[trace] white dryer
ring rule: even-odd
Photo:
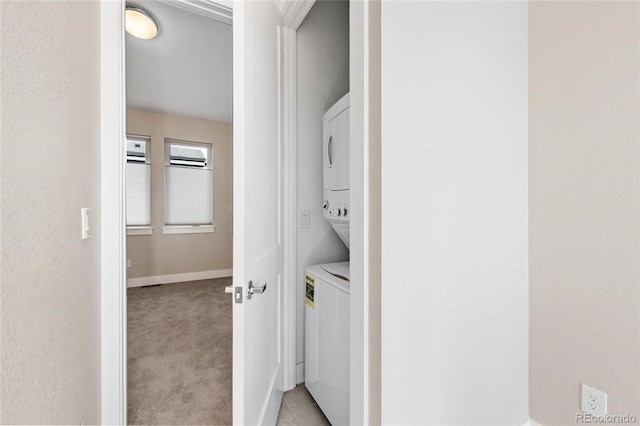
[[[325,415],[333,426],[349,425],[350,365],[349,349],[350,343],[349,309],[350,299],[349,262],[314,265],[306,269],[305,342],[305,385]]]
[[[350,243],[349,223],[350,219],[350,181],[349,177],[350,169],[350,141],[349,96],[348,92],[323,115],[323,195],[324,199],[323,206],[324,218],[329,221],[336,232],[349,249]]]

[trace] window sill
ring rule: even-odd
[[[127,234],[128,236],[137,235],[151,235],[153,231],[153,227],[149,226],[128,226],[127,229]]]
[[[216,228],[212,225],[193,225],[182,226],[176,225],[174,226],[166,226],[162,228],[163,234],[179,234],[202,233],[213,233]]]

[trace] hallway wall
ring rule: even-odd
[[[100,239],[100,3],[85,1],[51,2],[1,1],[0,6],[0,79],[2,86],[0,97],[1,156],[0,161],[0,424],[99,424],[101,419]],[[81,240],[81,206],[90,208],[91,238]]]
[[[296,360],[300,372],[304,357],[304,326],[305,268],[315,264],[349,260],[348,250],[323,216],[322,201],[322,114],[349,91],[349,2],[328,0],[316,2],[297,31],[297,109],[296,124],[297,156],[296,191],[297,211],[310,210],[310,227],[306,229],[297,228],[297,264]]]
[[[580,409],[580,384],[584,383],[608,394],[608,414],[632,414],[640,418],[640,84],[640,8],[638,2],[590,2],[529,2],[529,115],[530,317],[530,414],[533,419],[544,425],[573,424]]]
[[[381,307],[382,424],[423,425],[522,425],[528,418],[527,249],[527,2],[389,2],[381,2],[381,169],[382,206]]]
[[[232,192],[232,124],[127,107],[127,132],[151,137],[151,224],[154,232],[150,235],[127,236],[127,257],[132,260],[127,272],[128,279],[136,278],[207,271],[231,270],[232,266],[232,217],[233,213]],[[164,224],[164,138],[211,143],[213,160],[213,224],[216,230],[212,233],[163,235],[162,228]]]

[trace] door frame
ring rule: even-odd
[[[296,103],[297,86],[296,37],[297,30],[304,19],[314,4],[316,0],[280,0],[278,4],[282,16],[281,41],[282,87],[281,100],[282,132],[284,151],[284,255],[285,262],[284,273],[285,290],[284,319],[284,326],[287,331],[283,334],[284,340],[284,390],[290,390],[296,386],[298,375],[296,359],[296,341],[297,315],[296,310],[297,288],[297,264],[296,260],[297,244],[297,189],[296,176],[297,172]]]
[[[126,424],[127,391],[126,308],[126,252],[125,185],[126,95],[124,21],[125,0],[101,0],[101,206],[100,210],[101,230],[101,424]],[[352,199],[352,241],[351,268],[352,283],[351,298],[351,327],[357,333],[351,333],[351,424],[369,424],[369,402],[370,386],[369,340],[376,332],[369,329],[370,297],[367,283],[369,278],[369,198],[368,169],[369,87],[368,38],[369,4],[353,0],[350,4],[350,33],[351,147],[351,192],[363,195]],[[283,391],[296,386],[296,264],[295,260],[297,223],[296,193],[296,32],[316,0],[274,0],[281,11],[283,23],[282,51],[283,80],[281,96],[281,125],[285,156],[284,197],[284,286],[283,315],[284,370]],[[201,8],[208,6],[230,9],[231,3],[224,0],[178,0],[183,7]],[[379,363],[372,363],[372,367],[380,369]]]
[[[351,234],[350,267],[351,271],[350,306],[350,424],[380,424],[380,371],[381,367],[380,336],[381,305],[380,290],[381,215],[380,208],[380,102],[380,0],[369,2],[349,1],[349,38],[350,48],[349,71],[350,103],[350,142]],[[277,0],[283,19],[283,62],[284,74],[282,115],[284,119],[283,132],[285,152],[285,259],[288,253],[295,253],[297,224],[296,187],[296,42],[297,30],[317,0]],[[285,389],[292,389],[291,380],[295,381],[295,355],[295,284],[287,297],[292,297],[292,321],[284,322],[291,328],[288,334],[292,341],[285,340],[285,351],[291,351],[292,365],[285,364]],[[290,283],[296,283],[296,261],[285,267],[285,275]]]
[[[101,412],[101,424],[126,424],[127,377],[126,336],[126,259],[125,172],[126,98],[125,83],[124,20],[124,0],[101,2],[101,150],[101,205],[100,209],[101,231]]]

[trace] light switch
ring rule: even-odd
[[[89,216],[90,210],[89,208],[81,208],[81,217],[82,235],[82,239],[87,239],[91,236],[90,235]]]
[[[298,223],[298,227],[301,229],[306,229],[310,227],[310,211],[308,210],[301,210],[299,213]]]

